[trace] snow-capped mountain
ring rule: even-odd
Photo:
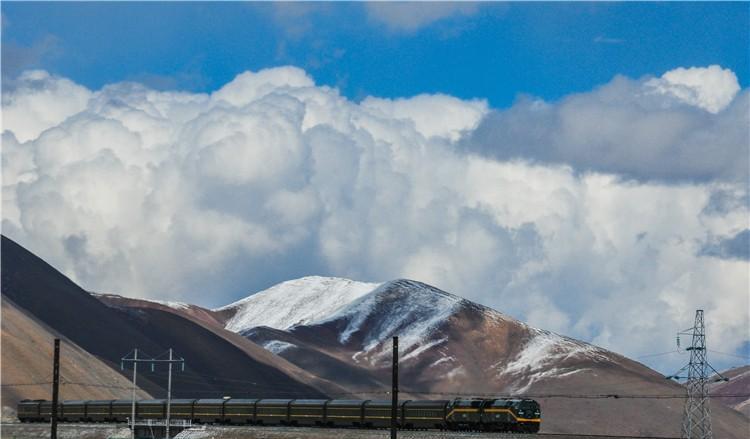
[[[214,310],[229,317],[226,324],[226,328],[235,332],[240,332],[260,326],[286,330],[301,324],[315,324],[334,315],[349,304],[376,288],[379,284],[364,283],[340,278],[311,276],[284,282],[229,305]]]
[[[481,306],[421,282],[403,279],[378,284],[358,282],[346,279],[311,276],[282,283],[214,311],[225,315],[227,329],[257,338],[262,326],[303,336],[310,327],[332,328],[336,336],[334,344],[347,351],[354,351],[351,361],[369,366],[387,365],[390,361],[390,339],[397,334],[400,340],[401,361],[415,360],[432,349],[441,354],[440,346],[450,342],[444,328],[461,312],[471,311],[496,324],[509,323],[525,330],[528,342],[504,368],[501,373],[514,374],[541,371],[548,363],[580,356],[587,356],[592,359],[607,359],[607,351],[600,348],[546,331],[535,329],[492,309]],[[265,340],[262,344],[277,353],[294,348],[294,344],[279,340]],[[434,366],[454,361],[449,355],[442,355]],[[330,336],[330,331],[322,331]],[[319,333],[315,338],[322,339]]]
[[[400,343],[400,381],[405,397],[438,397],[445,394],[466,394],[529,395],[541,401],[546,413],[544,430],[548,431],[604,434],[675,435],[679,432],[682,388],[641,364],[596,346],[545,330],[532,327],[501,313],[420,282],[402,279],[379,284],[363,283],[339,278],[307,277],[280,284],[215,311],[228,329],[237,332],[301,368],[368,398],[382,397],[390,382],[391,337],[398,334]],[[622,398],[596,399],[557,397],[570,394],[581,395],[630,395],[634,394],[675,395],[676,400]],[[715,428],[731,431],[741,422],[722,412],[716,415]]]

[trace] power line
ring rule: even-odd
[[[677,350],[673,350],[671,351],[663,352],[659,353],[647,354],[635,357],[637,359],[648,358],[662,356],[677,353],[681,353],[681,352]]]
[[[709,349],[708,350],[709,352],[722,355],[734,357],[747,360],[750,360],[750,356],[747,356],[729,353],[717,351]]]
[[[488,397],[513,399],[526,398],[553,399],[557,398],[572,399],[685,399],[686,395],[668,394],[639,394],[605,393],[600,394],[544,393],[510,394],[487,392],[447,392],[425,391],[405,389],[403,393],[435,396],[474,397]],[[363,389],[358,391],[338,392],[327,392],[327,395],[364,395],[368,394],[375,395],[391,395],[390,391],[382,389]],[[68,381],[61,381],[61,385],[71,385],[87,387],[118,389],[131,389],[127,386]],[[736,398],[741,397],[750,398],[750,393],[734,393],[728,394],[710,393],[709,397],[720,398]],[[48,385],[52,382],[37,382],[33,383],[4,383],[3,386],[25,386]],[[252,390],[243,391],[235,386],[217,389],[231,393],[239,390],[243,393],[247,393]],[[215,390],[194,390],[190,393],[219,393]],[[304,395],[300,392],[282,392],[281,393]],[[270,385],[267,389],[274,389]]]

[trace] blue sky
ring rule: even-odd
[[[2,231],[89,290],[218,307],[283,281],[313,274],[377,282],[401,278],[417,279],[491,307],[538,326],[598,344],[635,357],[674,349],[673,333],[691,323],[696,308],[706,309],[714,350],[728,353],[721,367],[747,355],[750,187],[748,3],[409,3],[2,3],[3,149]],[[680,366],[681,359],[662,356],[646,360],[666,372]]]
[[[320,84],[338,87],[346,97],[358,100],[367,95],[391,97],[440,92],[463,98],[486,98],[493,107],[509,107],[520,93],[553,100],[569,93],[587,91],[619,74],[635,78],[648,74],[659,75],[673,68],[718,64],[735,72],[743,89],[748,86],[748,3],[504,4],[459,5],[457,10],[426,17],[416,14],[412,22],[396,17],[401,11],[376,11],[357,3],[318,4],[172,3],[3,3],[3,68],[6,79],[27,68],[42,68],[94,89],[109,83],[132,79],[162,89],[209,91],[217,89],[242,71],[281,65],[294,65],[305,69]]]

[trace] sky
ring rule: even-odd
[[[589,341],[636,358],[665,372],[686,360],[674,352],[674,334],[691,324],[695,308],[705,309],[715,366],[746,363],[750,352],[749,114],[748,3],[577,3],[571,4],[499,3],[2,3],[2,231],[90,290],[218,307],[288,279],[315,274],[376,282],[405,277],[427,282],[538,326]]]

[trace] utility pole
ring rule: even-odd
[[[180,363],[184,372],[184,358],[174,358],[172,347],[168,351],[169,359],[159,359],[164,353],[152,358],[143,355],[139,359],[137,347],[133,352],[134,356],[130,359],[127,355],[121,359],[122,363],[120,368],[124,368],[124,362],[133,362],[133,379],[132,402],[132,418],[131,422],[132,434],[132,439],[135,439],[135,420],[136,412],[135,408],[136,400],[136,385],[137,367],[138,363],[151,363],[152,373],[154,370],[154,365],[158,363],[167,363],[169,369],[167,391],[167,401],[165,427],[165,434],[168,439],[170,436],[171,405],[172,363]]]
[[[391,435],[390,434],[391,439],[397,439],[397,420],[398,398],[398,337],[394,335],[393,340],[392,370],[392,392]]]
[[[135,428],[136,400],[136,381],[137,375],[138,353],[138,349],[134,347],[133,368],[133,379],[132,396],[131,419],[131,438],[135,439]]]
[[[171,393],[172,371],[172,362],[173,358],[172,353],[172,348],[169,349],[168,378],[167,400],[166,415],[166,426],[165,435],[166,439],[170,439],[170,426],[171,404]]]
[[[718,377],[715,381],[729,381],[719,373],[707,362],[706,335],[704,321],[704,311],[696,310],[694,326],[678,333],[678,348],[679,346],[679,333],[692,336],[691,346],[686,349],[690,354],[690,359],[688,364],[682,368],[674,375],[666,377],[670,379],[686,379],[685,385],[687,393],[687,397],[684,410],[681,432],[682,439],[712,439],[708,388],[709,378],[709,371],[713,371]],[[687,376],[679,376],[683,371],[687,371]]]
[[[58,410],[59,388],[60,351],[60,339],[56,338],[54,340],[53,378],[52,400],[51,413],[51,439],[57,439],[57,426]]]

